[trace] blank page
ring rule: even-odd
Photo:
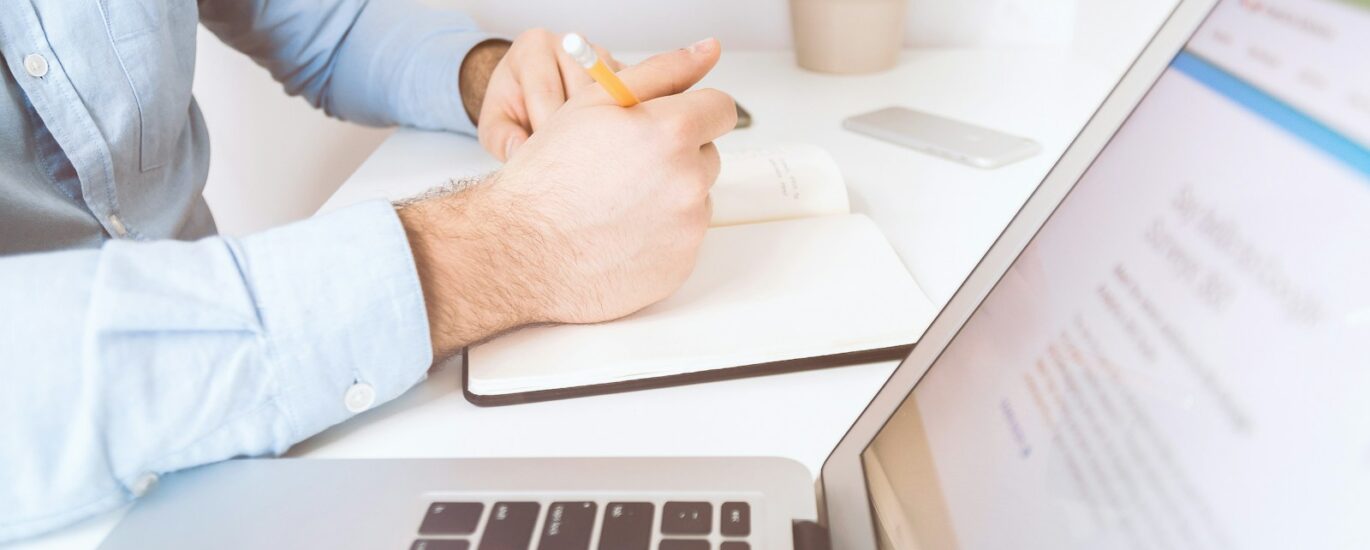
[[[936,313],[876,226],[862,215],[840,215],[710,229],[702,244],[695,269],[683,287],[668,299],[622,319],[594,325],[553,325],[528,327],[469,349],[467,391],[479,395],[498,395],[593,385],[914,344]]]

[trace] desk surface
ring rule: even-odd
[[[1081,55],[1059,50],[918,50],[905,53],[898,68],[882,74],[856,77],[824,76],[797,70],[789,52],[728,52],[704,84],[731,92],[755,117],[755,126],[719,140],[724,149],[791,141],[814,143],[833,153],[847,180],[854,210],[868,214],[883,229],[919,283],[936,303],[945,303],[1113,85],[1155,26],[1134,22],[1120,32],[1116,51]],[[560,401],[486,409],[471,406],[460,393],[459,368],[448,365],[402,397],[297,445],[289,455],[303,457],[675,456],[781,456],[796,459],[817,473],[824,459],[896,365],[888,362],[824,370]],[[980,170],[906,150],[839,129],[845,116],[895,104],[947,115],[1039,140],[1044,152],[1031,159],[996,170]],[[459,136],[401,130],[387,140],[323,207],[323,211],[375,197],[398,199],[453,177],[478,175],[497,167],[472,140]],[[118,510],[54,534],[11,547],[18,549],[93,549],[123,513]]]

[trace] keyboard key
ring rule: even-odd
[[[459,535],[470,534],[474,532],[483,512],[484,503],[436,502],[430,505],[419,529],[419,533],[426,535],[440,534],[449,535],[454,534]]]
[[[663,534],[710,534],[712,527],[712,508],[709,502],[667,502],[663,509],[663,518],[661,530]]]
[[[710,545],[707,540],[697,539],[663,539],[658,546],[658,550],[710,550]]]
[[[596,504],[592,502],[554,502],[549,507],[538,550],[588,550],[597,510]]]
[[[726,502],[720,508],[720,533],[725,536],[746,536],[750,534],[750,511],[749,504],[744,502]]]
[[[721,543],[720,550],[750,550],[750,547],[748,543],[739,541],[730,541]]]
[[[409,550],[469,550],[469,542],[465,540],[449,539],[419,539],[414,541]]]
[[[531,542],[540,507],[537,502],[497,502],[492,507],[491,515],[484,529],[478,550],[527,550]]]
[[[607,506],[603,520],[598,550],[650,550],[654,513],[654,504],[644,502],[632,503],[611,502]]]

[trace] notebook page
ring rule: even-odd
[[[720,226],[849,213],[847,192],[838,165],[827,152],[813,145],[790,144],[763,148],[721,153],[721,172],[711,192],[713,203],[712,226]]]
[[[936,313],[876,226],[863,215],[844,215],[710,229],[701,248],[696,269],[681,289],[668,299],[628,317],[596,325],[559,325],[525,328],[472,348],[469,354],[468,390],[480,395],[494,395],[608,383],[905,345],[916,341]]]

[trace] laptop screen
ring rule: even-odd
[[[1370,0],[1241,0],[1219,4],[861,456],[882,545],[886,548],[1370,548]]]

